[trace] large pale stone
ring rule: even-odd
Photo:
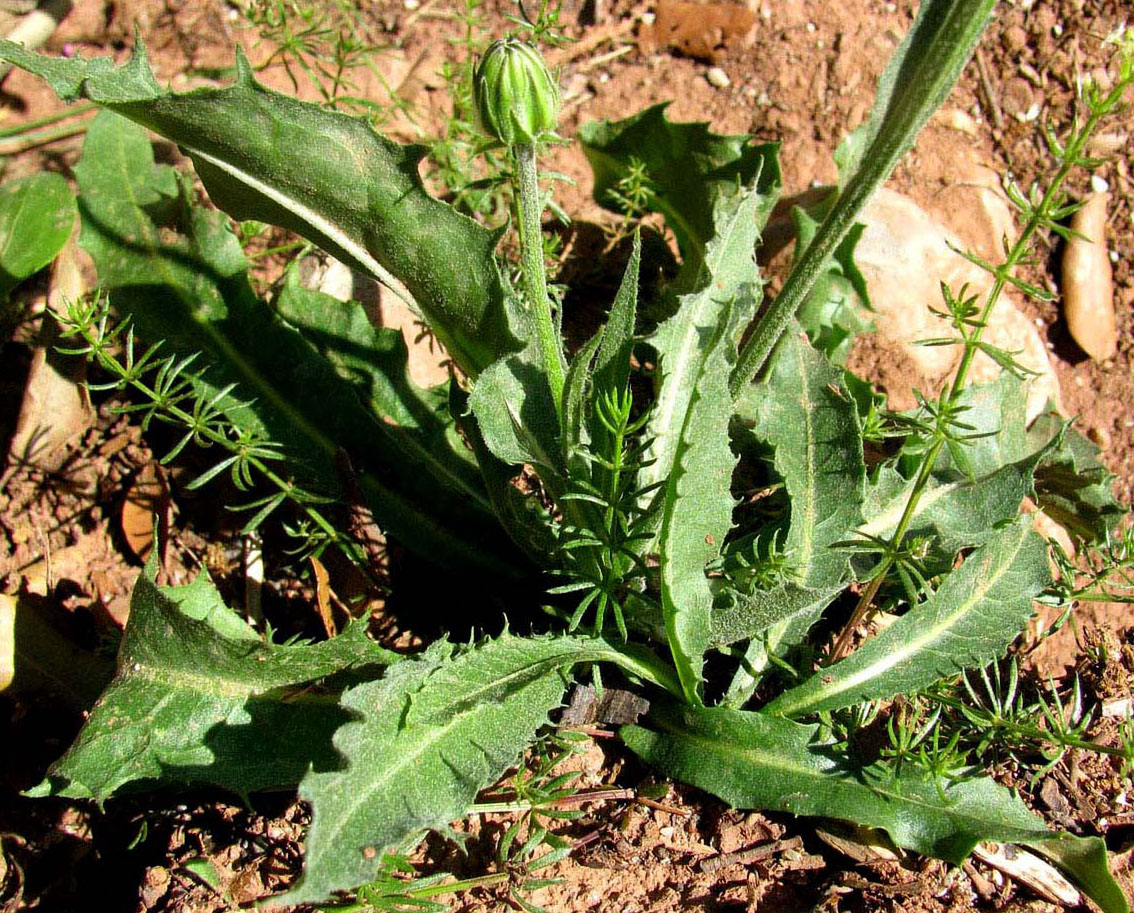
[[[919,386],[926,390],[935,389],[951,376],[961,356],[961,346],[918,346],[918,340],[955,336],[950,324],[932,313],[945,310],[940,283],[945,282],[956,296],[978,296],[981,302],[993,283],[990,275],[955,251],[964,245],[944,226],[906,196],[884,188],[875,195],[859,219],[867,226],[855,252],[855,260],[865,279],[874,309],[879,342],[907,357],[920,375]],[[1035,326],[1020,310],[1007,289],[1001,295],[983,338],[992,345],[1015,353],[1016,360],[1039,375],[1030,381],[1026,410],[1029,422],[1045,410],[1049,400],[1059,404],[1059,385],[1043,341]],[[991,381],[1001,369],[983,353],[975,358],[970,377],[973,382]]]

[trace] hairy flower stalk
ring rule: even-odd
[[[537,144],[542,137],[552,133],[557,125],[559,93],[555,80],[536,49],[519,39],[511,37],[494,42],[484,54],[474,73],[474,94],[476,114],[482,131],[507,146],[513,158],[519,236],[525,299],[534,316],[537,335],[556,408],[560,409],[565,373],[565,363],[560,331],[553,317],[547,286],[541,227],[543,202],[538,183]]]

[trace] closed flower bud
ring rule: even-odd
[[[477,65],[474,75],[474,94],[476,115],[481,131],[509,146],[534,143],[540,136],[554,131],[557,123],[559,104],[559,90],[554,78],[536,49],[517,38],[511,37],[493,42]]]

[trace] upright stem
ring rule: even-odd
[[[541,223],[543,206],[539,187],[535,143],[520,143],[513,147],[516,177],[515,182],[518,193],[518,220],[525,299],[534,316],[536,331],[556,410],[560,413],[565,377],[565,363],[559,331],[553,319],[550,300],[548,295],[544,260]]]

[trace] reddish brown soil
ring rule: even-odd
[[[582,42],[558,52],[565,106],[563,136],[587,119],[623,117],[657,101],[672,100],[671,119],[710,121],[717,131],[780,140],[786,193],[836,180],[832,151],[846,131],[864,120],[883,64],[914,16],[911,1],[751,0],[748,7],[678,19],[674,49],[651,39],[643,22],[657,10],[647,2],[596,0],[564,7],[567,30]],[[95,897],[108,909],[205,912],[248,905],[285,886],[298,874],[304,809],[286,798],[260,797],[246,810],[218,796],[129,798],[110,802],[104,811],[78,803],[22,801],[16,792],[35,783],[73,735],[92,685],[74,682],[70,703],[23,697],[0,699],[0,864],[0,909],[73,909]],[[553,913],[700,910],[856,910],[1053,909],[1053,905],[978,863],[959,870],[912,858],[900,864],[847,857],[822,841],[811,823],[733,812],[693,790],[674,788],[651,806],[625,798],[584,806],[584,815],[563,828],[578,845],[568,860],[538,874],[560,880],[520,895]],[[1104,59],[1099,40],[1131,12],[1118,0],[1019,0],[1000,5],[977,59],[891,181],[972,243],[984,236],[956,188],[981,168],[1014,175],[1025,186],[1048,168],[1032,112],[1062,127],[1072,115],[1076,74],[1100,72]],[[43,593],[44,610],[67,610],[72,636],[111,652],[139,563],[118,523],[132,481],[154,457],[137,429],[103,409],[96,424],[52,471],[12,468],[0,484],[0,578],[4,590]],[[1114,124],[1119,155],[1096,172],[1111,189],[1110,234],[1120,337],[1118,357],[1099,365],[1082,356],[1068,335],[1056,303],[1027,305],[1055,357],[1065,407],[1100,445],[1124,501],[1134,493],[1134,191],[1125,156],[1133,123]],[[123,56],[136,20],[158,76],[179,89],[202,80],[203,68],[229,66],[235,41],[253,41],[233,10],[217,1],[117,0],[78,4],[48,47]],[[371,40],[390,47],[374,57],[375,74],[358,73],[359,91],[381,101],[392,84],[419,106],[421,124],[436,122],[447,101],[434,72],[443,59],[460,55],[445,39],[461,34],[443,0],[409,1],[365,10]],[[1093,756],[1075,756],[1028,792],[1055,823],[1081,833],[1106,833],[1116,868],[1128,887],[1134,817],[1113,764]],[[1037,660],[1040,674],[1078,665],[1093,698],[1129,699],[1133,621],[1124,607],[1095,604]],[[240,599],[239,544],[212,495],[190,499],[175,477],[171,574],[175,582],[206,566],[234,599]],[[493,848],[504,819],[470,821],[469,856],[433,838],[420,853],[423,867],[470,877],[494,871]],[[624,787],[636,796],[648,776],[613,740],[599,739],[579,761],[583,787]],[[556,151],[555,167],[578,182],[559,191],[559,201],[582,223],[614,223],[590,198],[589,170],[576,147]],[[4,82],[0,126],[46,115],[61,106],[41,84],[16,71]],[[18,340],[6,344],[0,372],[0,441],[11,432],[25,381],[29,349]],[[75,161],[77,138],[5,162],[6,178]],[[897,394],[912,381],[867,343],[855,362]],[[487,910],[515,903],[498,887],[468,892],[453,902],[458,909]],[[309,592],[281,573],[279,605],[313,620]],[[1032,279],[1054,285],[1057,259],[1045,251]],[[739,21],[756,23],[745,40],[719,41]],[[290,89],[288,74],[274,67],[263,78],[276,88]],[[781,840],[761,858],[723,856]],[[716,88],[707,78],[710,65],[722,68],[730,84]],[[391,132],[410,139],[416,128],[396,119]],[[1095,735],[1113,739],[1114,721],[1102,721]],[[253,61],[266,60],[271,48],[253,46]],[[493,23],[507,10],[497,1],[488,10]],[[269,555],[269,576],[283,559]]]

